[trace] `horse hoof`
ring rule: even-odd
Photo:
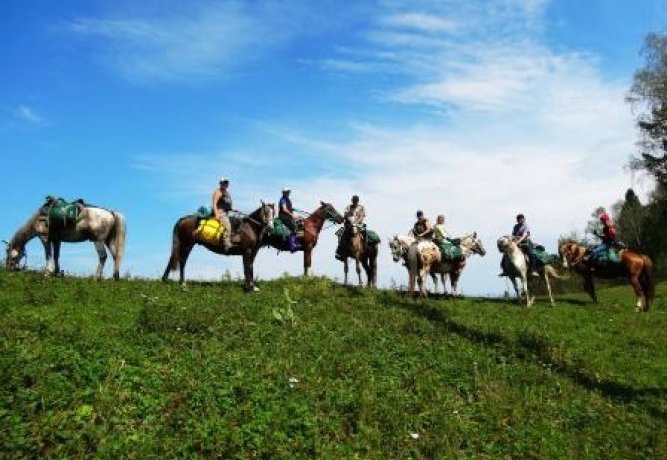
[[[253,286],[252,288],[252,292],[259,292],[260,290],[257,286]]]

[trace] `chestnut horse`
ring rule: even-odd
[[[653,272],[653,263],[648,256],[625,249],[619,251],[620,263],[601,266],[585,259],[588,249],[583,245],[573,242],[562,242],[559,246],[559,254],[563,261],[563,265],[571,268],[582,276],[584,281],[584,289],[596,303],[597,299],[594,283],[594,277],[605,279],[627,278],[632,286],[636,296],[635,311],[648,311],[655,297],[655,282]]]
[[[300,250],[304,252],[304,276],[308,276],[311,274],[312,252],[317,243],[319,234],[321,231],[326,220],[330,220],[338,224],[343,223],[343,218],[330,203],[321,201],[319,206],[315,211],[302,221],[303,229],[303,236],[298,238],[300,246]],[[281,251],[289,251],[289,246],[285,239],[276,234],[268,235],[264,238],[263,243],[271,246]]]
[[[236,232],[232,236],[233,244],[229,251],[225,251],[222,241],[212,244],[204,241],[194,235],[201,218],[197,216],[191,215],[183,217],[177,221],[174,227],[171,255],[161,280],[166,281],[172,271],[179,269],[179,282],[185,287],[184,269],[190,253],[195,244],[199,244],[216,253],[224,255],[239,255],[243,257],[244,274],[245,282],[244,287],[246,291],[257,291],[254,281],[253,264],[261,243],[265,231],[273,226],[274,211],[274,205],[262,202],[261,206],[249,215],[244,217]]]
[[[345,219],[345,231],[341,237],[347,239],[342,252],[344,267],[344,284],[347,285],[348,281],[348,273],[349,269],[348,258],[355,259],[359,287],[362,284],[360,264],[363,267],[366,274],[368,287],[377,287],[377,264],[378,248],[379,242],[367,242],[361,230],[353,232],[352,225],[347,217]]]

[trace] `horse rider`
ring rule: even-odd
[[[434,242],[439,245],[446,240],[451,241],[446,231],[445,226],[445,216],[441,214],[437,216],[436,224],[434,226],[432,232],[432,237]]]
[[[229,179],[225,177],[220,177],[219,182],[219,187],[214,190],[212,197],[212,203],[213,215],[221,224],[225,230],[222,235],[222,241],[225,252],[227,251],[232,247],[231,236],[232,229],[228,214],[233,208],[232,205],[232,199],[229,190]]]
[[[297,252],[300,248],[296,234],[297,232],[297,226],[296,219],[290,197],[291,189],[285,186],[282,191],[282,196],[279,201],[279,218],[283,223],[291,232],[288,241],[290,252]]]
[[[418,210],[416,214],[417,220],[413,226],[412,232],[414,236],[418,239],[432,239],[433,229],[428,220],[424,215],[424,213],[422,210]]]
[[[348,223],[340,234],[338,240],[338,245],[336,251],[336,259],[340,260],[344,259],[344,252],[345,246],[349,243],[349,239],[358,232],[360,228],[365,229],[364,221],[366,216],[364,206],[359,203],[359,196],[353,195],[351,199],[351,203],[345,208],[344,217]]]
[[[534,247],[530,237],[531,234],[524,215],[520,213],[516,217],[517,222],[514,226],[512,232],[512,240],[521,248],[524,253],[528,255],[529,263],[531,272],[531,276],[540,276],[537,272],[537,260],[534,251]]]
[[[590,253],[588,256],[584,257],[584,261],[594,261],[606,250],[611,249],[616,243],[616,234],[617,232],[615,227],[611,220],[610,216],[604,211],[602,211],[599,217],[599,219],[602,225],[602,233],[594,232],[597,237],[601,239],[601,244],[597,245]]]

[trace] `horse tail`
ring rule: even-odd
[[[126,241],[126,221],[124,215],[118,212],[112,212],[112,214],[114,221],[112,244],[115,251],[115,258],[114,256],[115,263],[114,276],[118,278],[121,265],[124,253]]]
[[[179,258],[181,242],[179,234],[179,230],[180,220],[174,225],[173,231],[172,242],[172,249],[168,264],[166,268],[163,276],[163,280],[166,280],[170,272],[178,269],[180,262],[179,263],[180,257]]]
[[[644,266],[639,278],[640,284],[645,297],[645,304],[644,311],[648,311],[652,302],[654,301],[655,297],[655,280],[653,270],[653,264],[651,260],[648,256],[641,256],[644,263]]]

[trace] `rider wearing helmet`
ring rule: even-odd
[[[585,259],[588,261],[593,261],[597,259],[602,252],[609,249],[615,245],[616,241],[616,234],[617,232],[615,227],[606,211],[602,211],[599,217],[599,219],[602,225],[602,233],[594,232],[597,237],[601,239],[601,244],[595,247]]]
[[[229,179],[225,177],[221,177],[219,180],[219,187],[214,190],[212,197],[212,206],[214,217],[221,223],[225,230],[222,235],[224,251],[228,251],[232,245],[230,237],[232,230],[231,223],[228,216],[228,212],[232,210],[232,199],[228,190],[229,186]]]

